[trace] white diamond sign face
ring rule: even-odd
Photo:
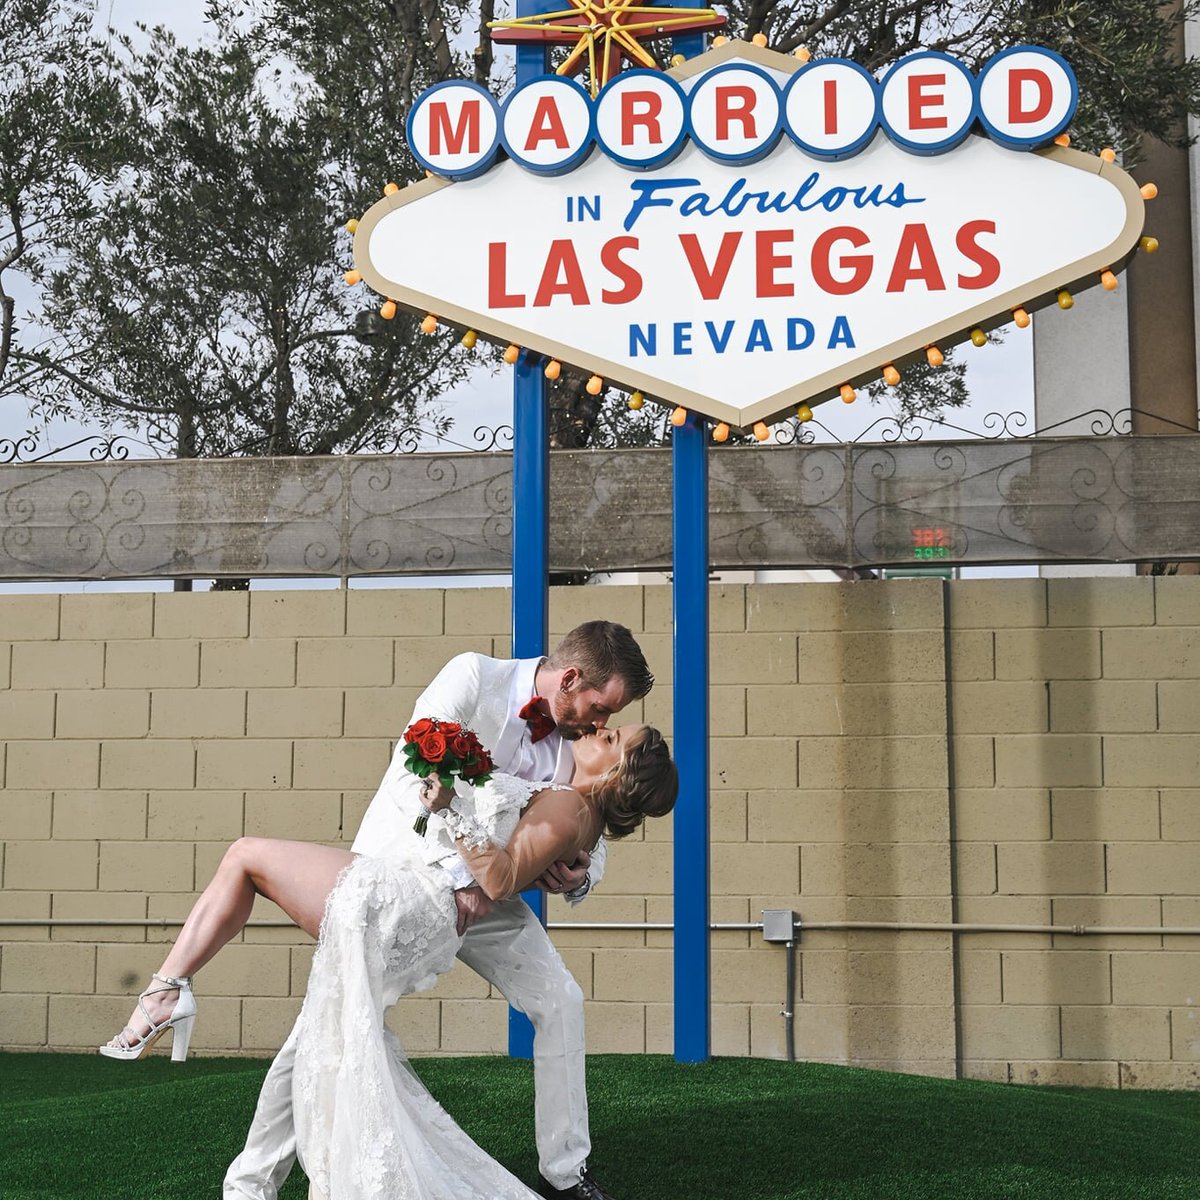
[[[803,400],[813,404],[933,344],[946,345],[972,328],[1007,322],[1014,307],[1031,307],[1078,281],[1093,282],[1133,251],[1142,228],[1143,198],[1130,176],[1102,160],[1060,148],[1030,153],[976,135],[939,157],[913,154],[879,131],[860,153],[834,162],[810,156],[786,134],[758,161],[721,161],[690,138],[675,158],[645,171],[632,171],[598,150],[566,175],[537,174],[507,159],[475,178],[453,183],[431,178],[384,199],[365,214],[355,237],[356,262],[370,286],[400,303],[598,374],[606,380],[740,426],[775,418]],[[753,58],[784,84],[797,63],[764,51]],[[705,75],[703,57],[676,72],[686,91]],[[741,60],[712,53],[724,72]]]

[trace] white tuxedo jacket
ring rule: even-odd
[[[474,731],[492,756],[496,770],[517,775],[522,739],[528,736],[528,724],[516,714],[529,697],[514,699],[510,693],[523,660],[501,660],[467,652],[451,659],[419,697],[407,726],[421,717],[455,721]],[[431,823],[425,839],[413,832],[413,824],[423,810],[419,796],[420,780],[406,768],[402,739],[397,742],[389,767],[363,818],[352,848],[357,853],[384,858],[415,850],[427,861],[441,861],[451,868],[457,887],[471,883],[470,875],[439,820]],[[569,779],[572,759],[569,743],[560,739],[554,772],[535,782]],[[602,838],[593,852],[589,875],[593,887],[603,873],[606,848]]]

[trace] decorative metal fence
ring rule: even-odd
[[[54,461],[0,465],[0,580],[288,577],[508,573],[511,557],[511,455],[495,452],[267,459]],[[958,441],[896,441],[892,444],[725,448],[710,455],[710,552],[714,568],[877,567],[937,559],[944,565],[1068,562],[1119,562],[1200,558],[1200,435]],[[672,520],[669,449],[559,451],[552,454],[551,569],[568,572],[669,568]]]

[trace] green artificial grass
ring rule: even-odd
[[[1020,1087],[919,1077],[812,1064],[733,1059],[688,1066],[660,1056],[594,1056],[588,1061],[594,1174],[620,1200],[985,1200],[1196,1200],[1200,1193],[1200,1094]],[[91,1056],[0,1054],[0,1198],[13,1200],[86,1197],[90,1200],[188,1200],[218,1196],[225,1167],[240,1148],[267,1063],[260,1060],[200,1058],[177,1066],[161,1055],[133,1065]],[[415,1065],[435,1094],[480,1143],[522,1178],[535,1178],[530,1065],[503,1058],[423,1059]],[[297,1169],[280,1200],[304,1200],[307,1185]]]

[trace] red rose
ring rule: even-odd
[[[430,730],[417,742],[422,758],[431,763],[440,763],[445,755],[447,745],[445,737],[439,732],[435,730]]]
[[[408,744],[418,740],[423,736],[434,728],[434,723],[431,719],[424,718],[413,723],[404,734],[404,741]]]
[[[450,750],[455,756],[464,761],[470,758],[475,748],[474,739],[461,732],[448,734],[448,742]]]
[[[451,737],[462,732],[462,726],[456,722],[440,722],[438,726],[441,732],[447,737]]]

